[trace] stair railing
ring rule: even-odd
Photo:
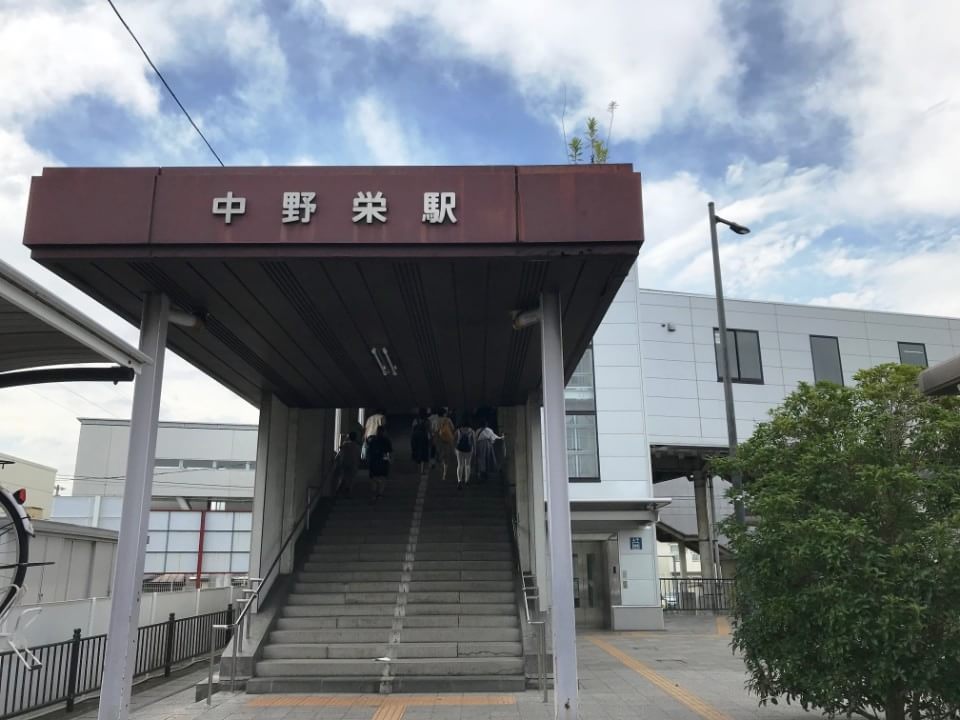
[[[546,632],[545,628],[546,620],[546,611],[535,611],[535,615],[531,613],[530,605],[531,601],[538,603],[540,597],[535,574],[523,570],[518,547],[518,524],[516,516],[511,513],[512,535],[511,539],[517,570],[522,583],[523,603],[527,625],[536,627],[538,689],[542,692],[542,699],[543,703],[548,703],[548,692],[546,678]]]
[[[243,588],[242,608],[233,623],[211,626],[210,651],[206,704],[211,705],[214,659],[214,634],[218,631],[232,631],[233,647],[231,675],[231,693],[235,688],[237,669],[237,652],[242,651],[244,637],[250,639],[250,620],[248,616],[255,601],[259,601],[261,591],[266,582],[279,567],[280,560],[290,543],[297,535],[300,526],[304,524],[304,531],[309,531],[311,517],[323,496],[318,491],[311,499],[311,492],[317,488],[307,487],[308,499],[307,505],[287,535],[270,566],[262,578],[244,577],[247,587]]]

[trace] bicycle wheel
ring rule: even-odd
[[[0,618],[2,618],[15,596],[18,587],[22,585],[25,576],[28,548],[28,536],[17,507],[7,493],[0,491]]]

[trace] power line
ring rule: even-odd
[[[122,24],[139,48],[141,52],[155,73],[195,130],[219,163],[221,167],[225,166],[222,160],[190,115],[150,57],[130,27],[122,16],[112,0],[106,0]]]

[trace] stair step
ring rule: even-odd
[[[526,688],[526,678],[521,674],[515,675],[431,676],[405,676],[392,679],[392,693],[510,693],[523,692]],[[342,693],[379,694],[381,679],[380,674],[363,677],[253,677],[246,682],[246,692],[250,694],[281,693]]]
[[[290,606],[298,605],[323,606],[383,605],[397,602],[397,589],[392,592],[322,593],[292,593],[288,596],[287,603]]]
[[[486,628],[478,627],[440,628],[411,628],[405,627],[401,634],[401,643],[460,642],[520,642],[521,637],[520,628]]]
[[[397,659],[422,658],[420,659],[490,657],[518,657],[522,655],[522,642],[429,642],[403,643],[392,646],[384,640],[382,642],[295,643],[272,643],[264,649],[263,658],[267,660],[280,659],[370,659],[389,655]]]
[[[369,616],[386,615],[392,617],[396,605],[395,601],[388,604],[352,604],[330,605],[287,605],[283,611],[293,616],[311,617],[316,616],[339,616],[362,615]]]
[[[422,676],[507,675],[523,673],[523,657],[463,658],[456,657],[436,659],[399,659],[389,663],[391,671],[395,676],[401,677],[409,675]],[[313,659],[275,659],[256,662],[256,676],[261,677],[319,677],[342,676],[365,676],[376,675],[378,670],[382,673],[385,663],[372,660]]]

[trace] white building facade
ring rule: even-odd
[[[578,585],[608,586],[606,624],[615,627],[656,627],[655,616],[636,612],[640,608],[659,608],[663,601],[659,587],[656,538],[675,544],[671,550],[661,542],[659,566],[673,575],[721,576],[726,559],[722,536],[711,546],[696,512],[698,485],[709,525],[729,514],[725,483],[697,475],[706,457],[727,451],[727,437],[722,384],[718,367],[717,313],[714,296],[638,289],[634,268],[595,335],[592,348],[572,377],[573,393],[568,390],[568,448],[570,456],[571,501],[623,502],[654,497],[670,503],[660,508],[658,522],[618,531],[616,549],[606,544],[608,577],[580,577]],[[768,302],[727,300],[726,310],[738,436],[742,442],[800,383],[826,380],[851,385],[856,371],[892,361],[927,366],[960,354],[960,319]],[[592,363],[596,411],[585,411],[583,401]],[[699,548],[704,567],[687,567],[689,555],[676,547]],[[575,554],[590,550],[575,534]],[[599,612],[584,618],[586,624],[597,624]],[[601,553],[601,544],[592,539],[595,553]],[[719,569],[704,556],[720,560]]]

